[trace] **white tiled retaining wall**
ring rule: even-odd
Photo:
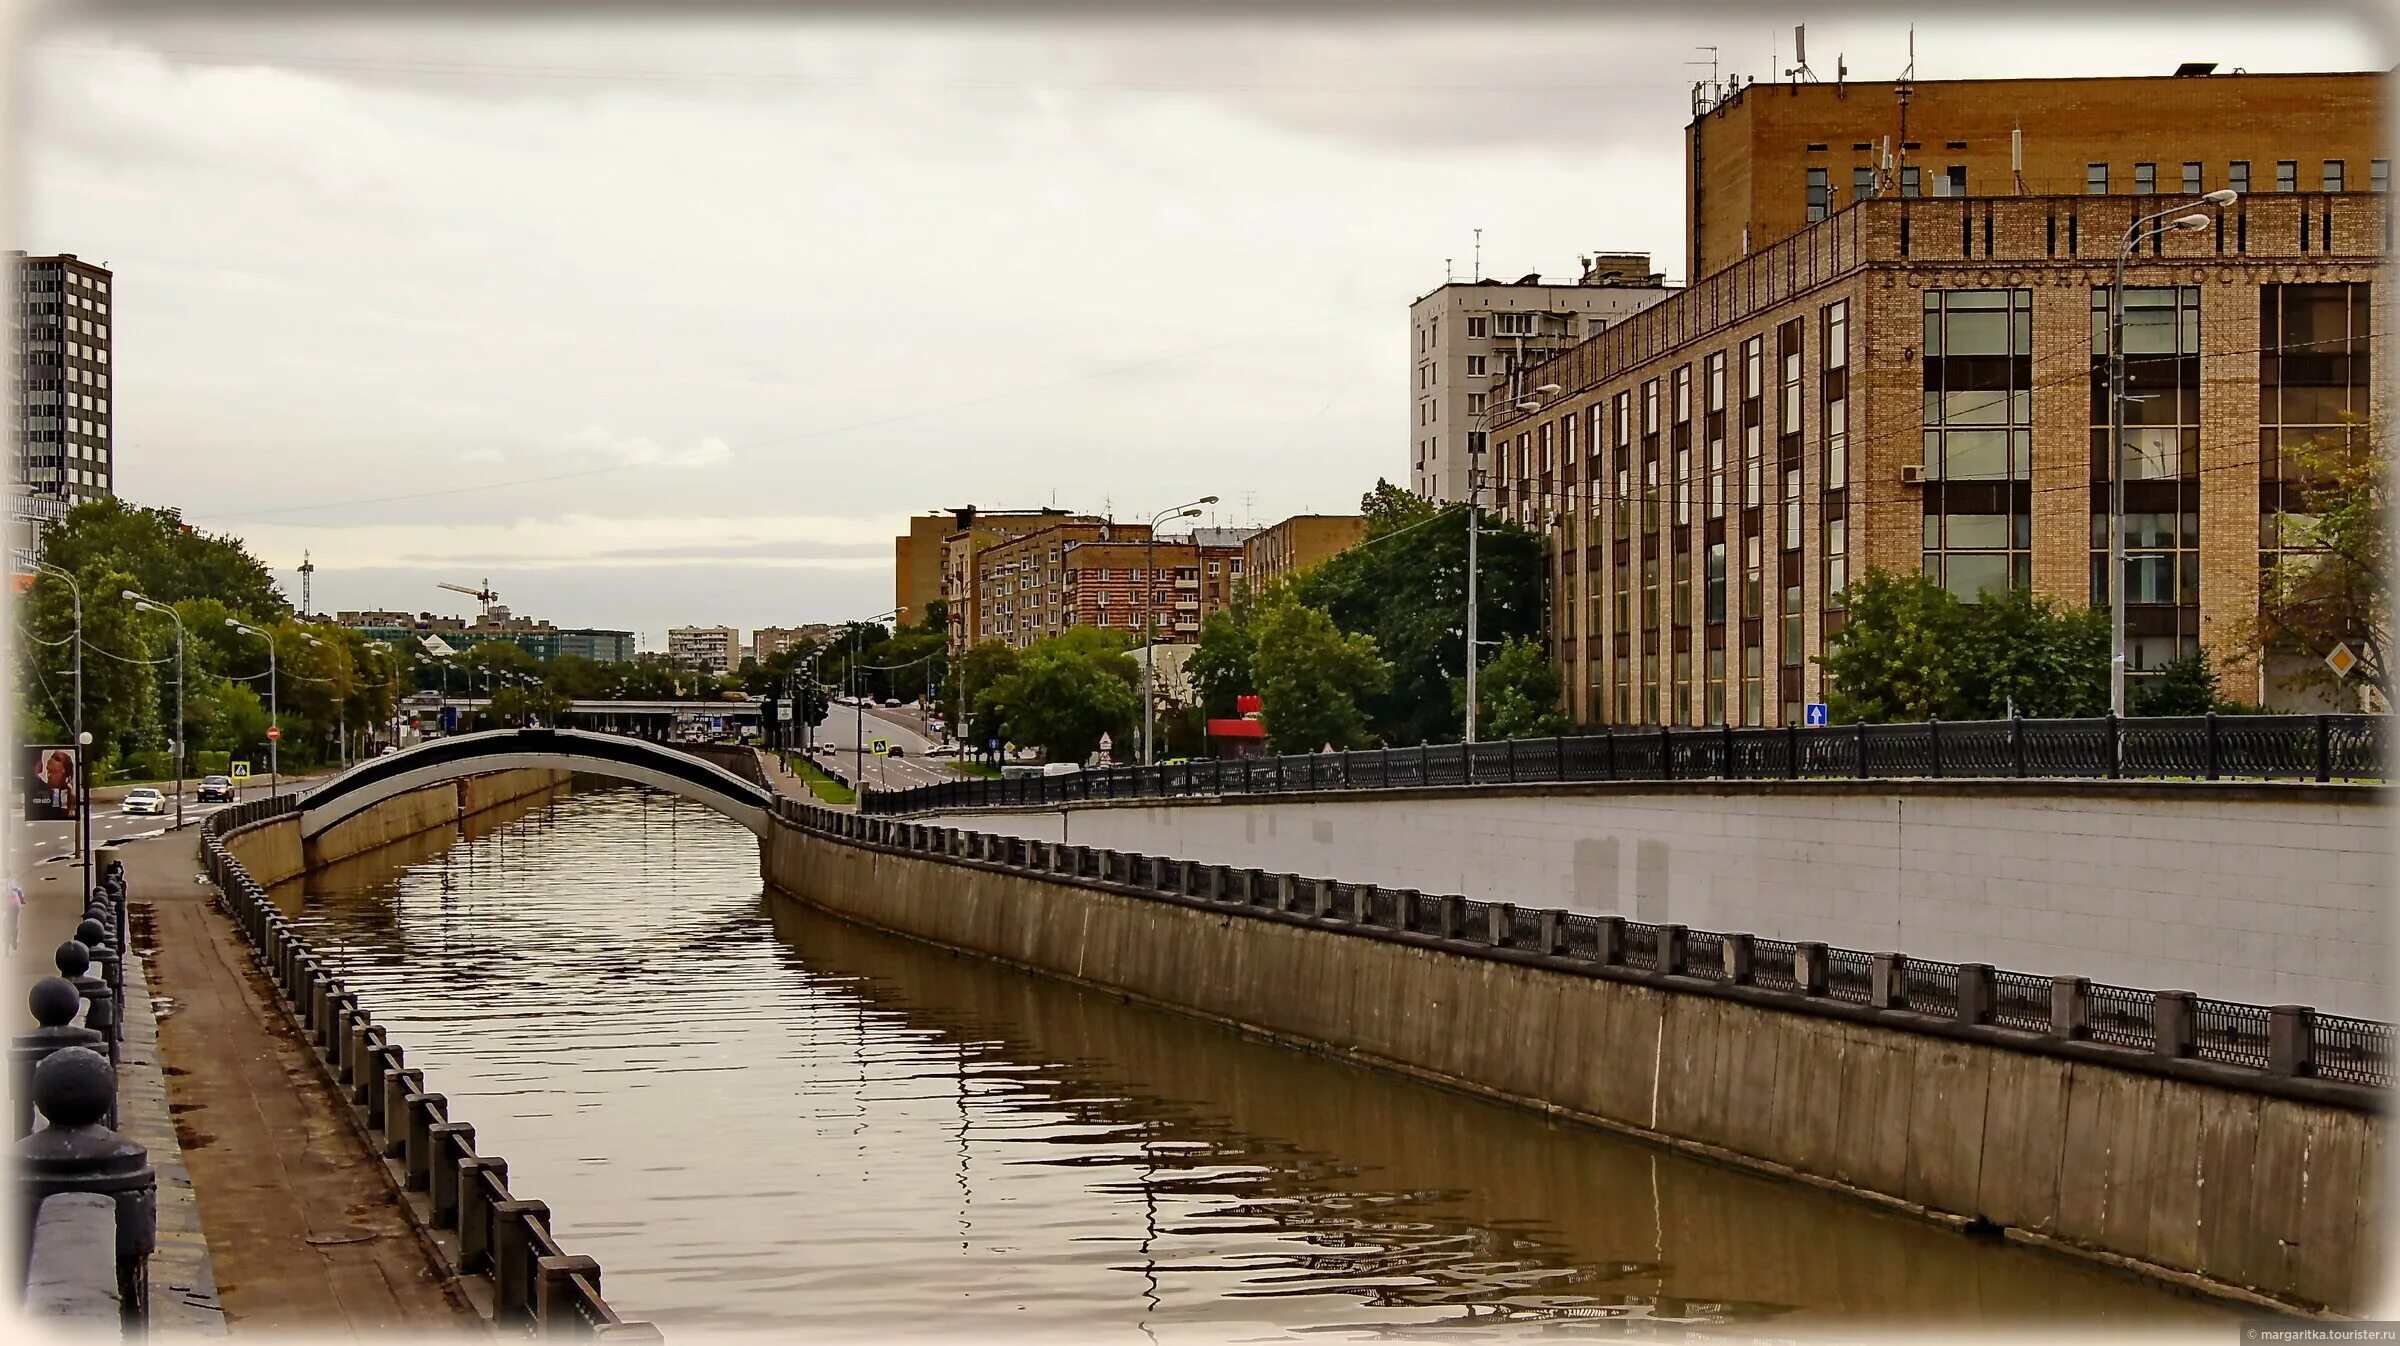
[[[2068,786],[2045,789],[1963,783],[1745,785],[1698,781],[1689,786],[1289,801],[1077,806],[1064,811],[945,815],[943,821],[1014,835],[1712,929],[1926,957],[2267,1004],[2304,1004],[2329,1012],[2387,1018],[2394,845],[2382,794],[2364,787]]]

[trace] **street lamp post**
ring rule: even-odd
[[[173,743],[175,764],[175,804],[176,828],[184,826],[184,782],[186,719],[185,712],[185,658],[186,636],[184,624],[173,608],[151,601],[131,589],[121,591],[121,597],[131,602],[137,611],[165,612],[174,621],[176,630],[176,711]]]
[[[84,729],[83,662],[83,626],[79,584],[70,573],[59,567],[37,560],[33,564],[38,572],[56,577],[66,584],[70,591],[74,629],[74,654],[73,661],[74,707],[71,732],[76,745],[78,846],[81,858],[83,890],[88,897],[92,885],[92,861],[88,803],[88,780],[84,764],[91,738]]]
[[[1192,502],[1161,512],[1152,519],[1145,541],[1144,640],[1145,645],[1143,765],[1155,765],[1155,608],[1157,589],[1155,558],[1156,531],[1160,524],[1170,518],[1198,517],[1202,512],[1199,506],[1218,503],[1219,496],[1209,495]]]
[[[346,729],[346,685],[338,679],[323,679],[332,683],[337,710],[337,751],[341,765],[346,770],[349,765],[349,748]],[[326,643],[311,635],[302,632],[302,639],[312,647],[320,649],[331,649]]]
[[[1470,746],[1477,741],[1478,669],[1480,661],[1478,607],[1480,490],[1484,473],[1477,458],[1489,452],[1488,426],[1497,408],[1488,404],[1469,424],[1481,425],[1485,443],[1479,449],[1470,440],[1468,470],[1468,522],[1466,568],[1465,661],[1465,697],[1464,742]],[[1541,410],[1542,402],[1529,397],[1512,401],[1513,410],[1529,414]],[[1546,395],[1560,391],[1557,384],[1543,384],[1534,391]]]
[[[855,792],[863,796],[867,787],[863,733],[864,705],[860,702],[858,693],[860,657],[863,653],[863,636],[860,629],[871,623],[897,616],[904,609],[896,608],[869,618],[849,623],[853,642],[848,658],[846,672],[853,702],[854,722],[854,752],[853,765],[858,777],[854,787]]]
[[[279,753],[280,728],[277,655],[277,645],[271,633],[228,617],[226,623],[227,627],[260,637],[266,642],[270,658],[269,684],[270,716],[270,753],[271,797],[280,796]]]
[[[2200,213],[2178,214],[2198,205],[2222,208],[2239,197],[2233,189],[2219,189],[2186,204],[2134,219],[2126,230],[2117,257],[2109,307],[2110,551],[2109,587],[2111,616],[2110,713],[2121,719],[2127,714],[2127,684],[2125,454],[2126,359],[2124,350],[2125,278],[2130,258],[2144,240],[2172,232],[2185,232],[2207,228],[2212,218]],[[2162,219],[2168,223],[2151,227]]]

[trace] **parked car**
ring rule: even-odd
[[[219,775],[211,775],[202,779],[197,788],[196,799],[200,802],[217,802],[232,803],[238,801],[238,788],[230,777]]]
[[[895,744],[887,746],[886,755],[891,758],[901,758],[906,755],[904,750],[900,745]]]
[[[959,746],[953,743],[943,743],[934,746],[927,750],[926,757],[955,757],[959,755]]]
[[[126,814],[145,814],[156,815],[165,811],[165,799],[161,791],[153,787],[144,786],[131,789],[122,800],[122,812]]]
[[[884,698],[880,704],[886,708],[896,708],[901,706],[902,702],[897,698]]]

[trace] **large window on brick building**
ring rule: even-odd
[[[1823,309],[1821,346],[1821,400],[1820,553],[1822,568],[1822,605],[1827,612],[1839,614],[1839,594],[1848,581],[1847,518],[1848,420],[1847,416],[1848,332],[1847,301],[1837,301]],[[1827,619],[1823,633],[1829,638],[1839,625],[1839,615]]]
[[[2263,571],[2302,546],[2310,519],[2305,515],[2312,460],[2349,453],[2365,433],[2371,387],[2371,284],[2360,282],[2262,286],[2260,294],[2260,563]]]
[[[1707,357],[1704,376],[1705,390],[1704,432],[1706,441],[1707,499],[1707,515],[1712,520],[1723,517],[1725,497],[1725,456],[1726,418],[1725,353],[1719,352]]]
[[[2128,674],[2138,676],[2198,650],[2199,641],[2200,376],[2199,289],[2192,287],[2128,287],[2124,301],[2124,431],[2118,452],[2112,452],[2108,426],[2109,364],[2109,290],[2100,286],[2091,295],[2092,398],[2091,599],[2096,607],[2108,604],[2112,473],[2121,452],[2124,474]]]
[[[1923,299],[1924,461],[1923,573],[1964,600],[1975,601],[1982,592],[2031,584],[2031,292],[2027,290],[1926,291]]]
[[[1805,170],[1805,220],[1811,223],[1825,219],[1829,212],[1829,194],[1828,169],[1824,167],[1810,167]]]

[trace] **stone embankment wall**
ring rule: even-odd
[[[567,786],[571,773],[545,770],[513,770],[462,779],[442,788],[417,791],[388,800],[336,825],[304,845],[296,814],[228,835],[226,845],[258,883],[271,888],[316,868],[428,831],[447,827],[512,801]]]
[[[2388,1019],[2395,831],[2389,791],[2371,786],[2043,781],[1683,782],[1465,788],[1109,802],[938,816],[943,824],[1047,841],[1304,874],[1788,940],[1805,940],[2124,985],[2185,989],[2223,999]]]
[[[830,835],[780,811],[761,854],[765,879],[803,901],[854,920],[1191,1013],[1210,1020],[1858,1196],[1952,1224],[1983,1226],[2215,1293],[2346,1313],[2371,1308],[2383,1241],[2376,1214],[2384,1132],[2373,1091],[2213,1082],[2099,1061],[2105,1052],[2023,1049],[1831,1011],[1809,1012],[1552,967],[1425,937],[1373,934],[1118,889],[1122,886]]]

